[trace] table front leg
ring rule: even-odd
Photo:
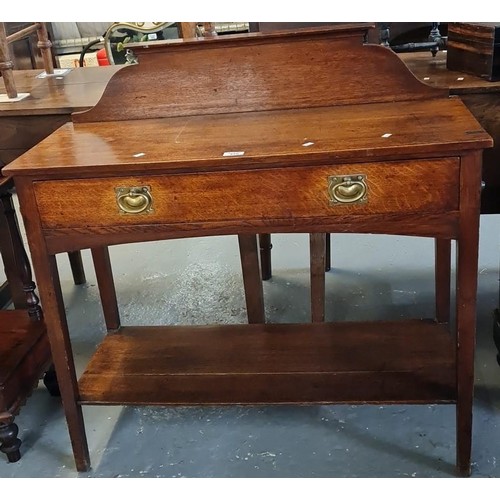
[[[38,283],[51,349],[53,360],[58,378],[60,392],[66,418],[77,470],[82,473],[90,469],[90,461],[81,405],[78,404],[78,386],[68,328],[55,256],[47,255],[45,259],[37,256],[33,261],[36,268]]]
[[[83,418],[82,409],[78,403],[79,397],[78,386],[71,344],[55,255],[48,254],[38,215],[38,209],[30,180],[20,179],[16,184],[22,214],[24,219],[33,265],[37,280],[53,360],[57,374],[61,396],[66,418],[77,470],[81,472],[87,471],[90,467],[90,459]]]
[[[470,154],[462,159],[461,168],[461,195],[459,237],[457,241],[456,325],[457,335],[456,365],[457,389],[456,419],[457,445],[457,471],[460,476],[469,476],[471,472],[472,422],[474,380],[474,363],[476,316],[476,305],[478,262],[480,188],[481,174],[481,158],[479,154]]]

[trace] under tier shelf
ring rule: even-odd
[[[207,326],[125,327],[107,335],[90,361],[79,382],[80,403],[85,404],[154,404],[167,405],[363,403],[451,403],[456,401],[455,360],[454,342],[446,326],[427,320],[410,320],[397,322],[231,325]]]

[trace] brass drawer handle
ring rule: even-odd
[[[356,175],[332,176],[328,177],[328,191],[330,198],[330,204],[333,205],[340,203],[344,204],[361,203],[365,203],[367,200],[367,193],[366,176],[364,175],[358,174]]]
[[[115,188],[116,197],[116,201],[120,210],[120,213],[125,214],[131,214],[150,213],[152,210],[152,197],[149,186],[140,186],[138,187],[119,187]]]

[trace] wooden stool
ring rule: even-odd
[[[18,427],[14,422],[15,416],[38,383],[39,379],[45,374],[44,382],[52,395],[60,395],[54,370],[51,366],[51,356],[48,338],[38,298],[34,292],[35,284],[32,279],[29,263],[19,232],[11,194],[9,190],[9,179],[3,178],[0,181],[0,223],[8,230],[9,240],[2,239],[2,250],[10,247],[9,255],[14,256],[25,296],[24,309],[8,310],[0,310],[0,451],[6,454],[9,462],[17,462],[20,458],[20,449],[21,441],[18,437]]]

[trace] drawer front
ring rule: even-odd
[[[459,158],[309,167],[301,167],[189,174],[152,175],[93,179],[42,181],[35,183],[35,192],[43,228],[139,225],[161,223],[165,224],[266,219],[287,219],[349,215],[403,213],[439,213],[458,209],[459,185]]]

